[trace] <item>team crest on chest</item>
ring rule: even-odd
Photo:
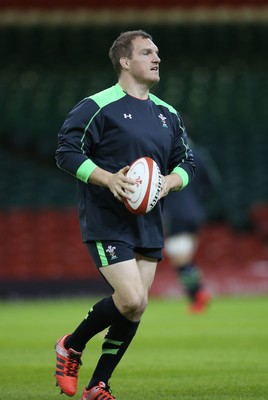
[[[157,116],[160,118],[160,119],[162,123],[162,127],[167,128],[168,128],[168,126],[166,122],[167,119],[162,113]]]

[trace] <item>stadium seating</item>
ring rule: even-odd
[[[224,217],[235,225],[242,225],[248,222],[250,204],[255,201],[267,200],[268,193],[266,156],[264,149],[268,147],[266,101],[267,95],[267,70],[266,45],[268,32],[266,25],[231,25],[197,25],[147,26],[160,48],[162,78],[160,84],[155,88],[154,92],[178,108],[189,124],[192,135],[212,152],[225,182],[225,189],[222,194],[225,199]],[[52,157],[56,144],[56,136],[62,122],[70,108],[80,99],[115,82],[116,78],[111,68],[107,54],[110,38],[115,36],[120,28],[111,26],[104,27],[54,26],[11,26],[0,27],[0,54],[2,61],[0,75],[1,88],[0,95],[0,131],[1,143],[8,144],[11,151],[15,149],[21,152],[30,151],[38,158],[47,159]]]
[[[61,213],[76,207],[76,195],[75,180],[56,168],[54,158],[58,131],[66,115],[78,100],[115,83],[116,79],[107,54],[111,41],[124,27],[110,25],[106,27],[70,26],[25,26],[8,25],[0,27],[0,139],[1,143],[0,160],[0,196],[1,230],[0,253],[7,268],[0,268],[0,277],[62,277],[63,271],[54,267],[65,252],[55,245],[61,233],[53,222],[62,218]],[[256,225],[257,217],[252,211],[253,204],[268,203],[268,173],[267,150],[268,146],[267,81],[268,60],[266,56],[267,50],[268,30],[265,24],[241,24],[235,25],[231,24],[159,25],[144,26],[152,35],[160,49],[161,65],[161,82],[152,90],[159,96],[176,107],[184,118],[190,134],[199,143],[207,147],[216,163],[222,178],[221,206],[216,216],[234,229],[247,229]],[[250,258],[261,249],[247,237],[239,241],[238,247],[247,249],[246,255]],[[226,242],[231,236],[226,234],[217,251],[225,253],[218,261],[226,264],[229,251],[224,252]],[[45,241],[45,247],[50,259],[38,249],[38,256],[33,256],[31,249],[33,245],[41,249],[44,238],[50,238],[51,242]],[[36,262],[41,259],[46,271],[36,269]],[[7,234],[12,243],[9,251],[5,244]],[[213,247],[208,255],[200,255],[207,260],[213,252]],[[69,249],[63,262],[69,263]],[[62,229],[69,229],[66,224],[61,224]],[[15,246],[19,246],[19,251],[14,252]],[[84,276],[84,269],[79,276]]]

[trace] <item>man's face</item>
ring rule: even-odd
[[[129,70],[132,76],[138,83],[145,84],[150,87],[159,82],[160,79],[159,74],[159,64],[161,60],[158,55],[158,48],[150,39],[138,37],[133,40],[133,47],[132,58],[128,59],[129,65]]]

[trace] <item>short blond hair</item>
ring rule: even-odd
[[[145,39],[149,39],[152,40],[152,36],[146,32],[142,30],[135,30],[131,31],[122,32],[119,36],[114,42],[109,51],[109,56],[113,65],[114,69],[119,77],[121,70],[120,57],[126,57],[130,59],[132,58],[133,46],[133,40],[137,37],[141,37]]]

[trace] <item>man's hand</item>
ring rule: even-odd
[[[134,182],[126,176],[126,174],[130,167],[126,166],[118,171],[117,173],[113,174],[110,175],[108,179],[108,187],[113,194],[115,198],[116,198],[123,203],[124,199],[129,199],[129,197],[126,193],[125,190],[127,190],[131,192],[134,192],[134,187],[133,189]]]
[[[177,191],[181,188],[183,183],[181,178],[177,173],[173,173],[165,176],[162,175],[162,185],[160,194],[160,198],[162,198],[166,196],[171,191]]]
[[[88,183],[94,184],[100,186],[107,187],[113,194],[115,198],[122,202],[126,199],[129,199],[129,196],[125,192],[126,189],[130,191],[130,192],[134,192],[133,186],[134,182],[126,176],[126,174],[130,167],[126,166],[121,169],[116,173],[111,173],[98,167],[94,170],[90,176]]]

